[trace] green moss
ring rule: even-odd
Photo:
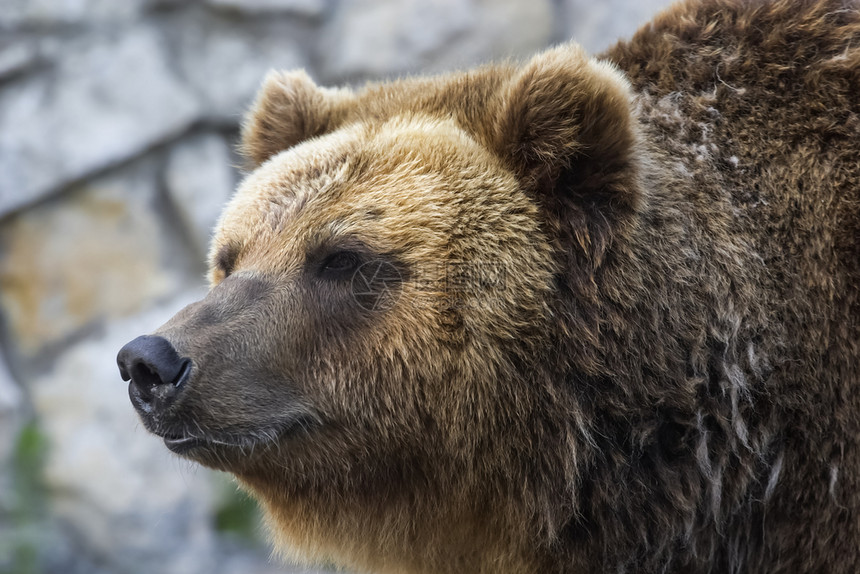
[[[13,466],[17,478],[26,481],[27,486],[36,489],[42,486],[41,473],[48,447],[48,440],[41,432],[35,421],[31,421],[24,425],[19,434],[15,447],[13,457]]]
[[[215,528],[218,532],[224,533],[255,545],[260,543],[261,512],[254,499],[244,492],[236,488],[235,482],[225,480],[221,490],[220,501],[216,507],[214,516]]]
[[[0,573],[7,570],[16,574],[34,574],[41,571],[40,555],[42,526],[46,520],[45,489],[42,477],[42,472],[48,447],[48,442],[35,421],[31,420],[23,426],[17,438],[11,458],[10,472],[6,479],[11,482],[10,489],[3,498],[0,510],[5,516],[3,521],[11,525],[11,532],[0,545]]]

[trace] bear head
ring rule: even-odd
[[[569,44],[540,54],[522,66],[500,65],[445,76],[372,84],[359,90],[319,88],[304,72],[269,73],[242,129],[242,149],[252,168],[220,218],[209,256],[211,290],[204,299],[185,308],[152,335],[128,344],[117,359],[143,423],[174,451],[210,467],[230,471],[262,501],[279,541],[300,556],[382,571],[476,572],[501,559],[533,564],[525,523],[543,531],[561,527],[577,509],[557,502],[577,486],[577,435],[570,433],[571,407],[561,386],[572,361],[561,349],[570,342],[556,299],[594,297],[594,279],[612,242],[625,234],[639,201],[636,129],[631,114],[631,93],[621,74]]]

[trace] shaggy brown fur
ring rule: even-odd
[[[570,44],[539,55],[523,66],[493,66],[466,73],[370,85],[357,92],[318,89],[303,72],[269,76],[243,131],[243,147],[254,168],[222,218],[212,249],[212,292],[158,330],[193,366],[191,378],[169,410],[142,413],[147,427],[166,438],[194,437],[183,455],[232,473],[263,502],[279,545],[299,557],[379,573],[473,574],[635,572],[860,572],[860,13],[856,0],[711,0],[678,4],[596,60]],[[369,309],[355,293],[355,278],[369,263],[376,271],[360,295],[387,304]]]

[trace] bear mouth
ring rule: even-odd
[[[183,435],[169,435],[163,437],[163,441],[166,447],[171,451],[177,454],[183,454],[195,448],[208,445],[206,439],[193,436]]]
[[[271,430],[264,433],[268,437],[264,440],[242,438],[201,436],[186,434],[171,434],[162,436],[162,440],[167,448],[176,454],[187,455],[196,450],[202,450],[211,451],[228,449],[242,452],[267,443],[277,441],[282,433],[275,434]]]
[[[198,453],[213,452],[236,451],[241,454],[254,452],[254,450],[267,445],[277,443],[286,437],[309,432],[320,423],[319,418],[309,415],[302,414],[277,424],[264,427],[253,431],[219,434],[193,433],[186,431],[174,431],[163,433],[158,433],[167,448],[174,453],[190,457]]]

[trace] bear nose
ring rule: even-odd
[[[123,381],[130,381],[129,394],[136,408],[147,413],[167,407],[176,397],[189,376],[191,368],[190,359],[180,357],[173,345],[162,336],[139,336],[125,345],[117,354],[117,362]]]

